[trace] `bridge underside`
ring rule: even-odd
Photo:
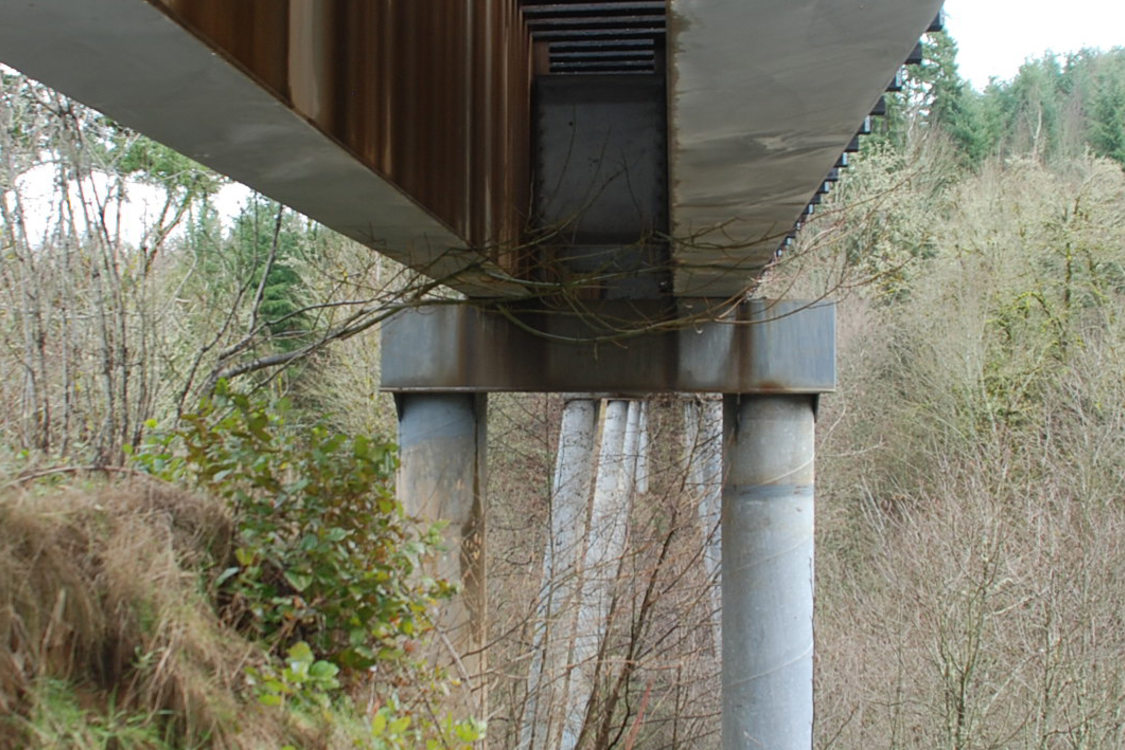
[[[723,591],[723,747],[809,748],[812,742],[813,458],[816,396],[836,386],[832,305],[746,300],[756,281],[834,176],[832,171],[942,3],[938,0],[369,0],[22,0],[0,3],[0,60],[462,293],[474,303],[408,310],[383,328],[383,385],[397,394],[403,463],[399,486],[408,507],[452,519],[440,571],[467,584],[445,620],[475,675],[486,675],[485,497],[486,391],[558,391],[631,396],[656,392],[724,392]]]
[[[686,0],[671,3],[669,38],[669,137],[672,234],[676,241],[676,294],[683,296],[725,297],[736,294],[772,260],[775,251],[817,195],[825,179],[941,7],[941,0],[856,0],[829,2],[818,0]]]
[[[642,294],[732,298],[749,289],[816,195],[829,171],[939,8],[941,0],[774,0],[752,3],[734,0],[627,0],[592,2],[529,0],[436,0],[420,3],[303,0],[31,0],[0,5],[0,59],[128,125],[476,299],[527,296],[528,282],[551,278],[558,253],[551,243],[538,244],[535,187],[535,91],[552,80],[580,77],[585,88],[607,72],[656,80],[650,104],[667,139],[655,179],[665,218],[628,242],[666,243],[650,260],[670,275],[670,284]]]

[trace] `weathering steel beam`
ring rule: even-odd
[[[650,44],[665,34],[659,4],[623,2],[531,4],[527,21],[517,0],[431,0],[425,4],[378,0],[361,3],[324,3],[314,0],[28,0],[0,4],[0,60],[341,232],[475,298],[523,295],[520,279],[539,266],[519,236],[527,221],[532,18],[584,27],[540,31],[537,40],[599,45]],[[667,5],[671,174],[670,209],[676,296],[730,297],[752,285],[812,193],[935,15],[941,0],[765,0],[681,0]],[[600,28],[605,17],[626,26]]]
[[[582,60],[632,60],[641,59],[650,61],[654,59],[654,51],[650,48],[641,48],[639,49],[605,50],[593,51],[589,50],[569,51],[551,51],[551,59],[559,61],[564,61],[573,59]]]
[[[585,39],[602,38],[615,40],[619,37],[645,37],[662,36],[666,33],[663,24],[658,27],[654,26],[650,28],[611,28],[607,29],[599,28],[575,29],[568,30],[556,29],[540,31],[536,32],[534,36],[537,41],[576,41]]]
[[[577,40],[551,43],[550,48],[553,54],[556,50],[610,50],[622,48],[640,48],[655,49],[655,41],[651,38],[640,38],[638,39],[624,39],[607,41],[603,40]]]
[[[654,61],[636,61],[598,62],[594,61],[570,62],[555,62],[552,66],[552,72],[562,75],[587,74],[591,73],[628,75],[651,74],[654,69]]]
[[[665,12],[667,3],[663,0],[624,0],[619,2],[563,3],[547,3],[525,2],[522,7],[525,16],[532,17],[547,15],[553,16],[572,15],[600,15],[616,13],[654,13],[661,14]]]
[[[664,19],[662,15],[646,15],[644,16],[578,16],[529,18],[527,24],[533,33],[541,29],[545,30],[553,28],[564,27],[592,28],[597,27],[639,27],[664,26]]]
[[[206,165],[240,181],[338,231],[471,296],[495,297],[523,293],[519,285],[506,281],[522,261],[519,251],[528,202],[527,150],[530,79],[530,39],[515,0],[428,0],[425,4],[375,0],[358,3],[331,3],[308,0],[24,0],[0,3],[0,60]]]

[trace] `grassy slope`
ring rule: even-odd
[[[53,489],[7,490],[0,498],[0,717],[0,748],[46,748],[279,747],[298,737],[300,746],[317,746],[317,732],[294,727],[282,713],[265,711],[245,689],[245,666],[261,662],[261,651],[221,622],[210,599],[209,569],[228,556],[233,534],[231,520],[221,503],[148,480],[86,483]]]

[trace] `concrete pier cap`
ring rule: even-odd
[[[392,392],[577,392],[640,395],[659,393],[782,393],[815,395],[835,390],[835,307],[833,302],[754,299],[729,307],[721,318],[695,320],[693,310],[714,309],[706,300],[679,303],[670,313],[666,302],[626,301],[591,303],[582,307],[581,312],[456,304],[436,304],[407,309],[389,319],[382,328],[382,388]]]

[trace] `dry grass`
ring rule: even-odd
[[[232,520],[220,503],[154,482],[139,480],[61,489],[10,491],[0,499],[0,713],[11,718],[0,723],[0,747],[50,747],[60,739],[41,723],[53,694],[62,684],[80,706],[75,721],[108,728],[123,714],[132,726],[148,729],[135,747],[173,746],[254,747],[283,745],[284,728],[243,697],[244,665],[260,657],[256,649],[220,622],[209,600],[204,571],[228,558],[233,538]],[[127,746],[114,739],[107,746]]]

